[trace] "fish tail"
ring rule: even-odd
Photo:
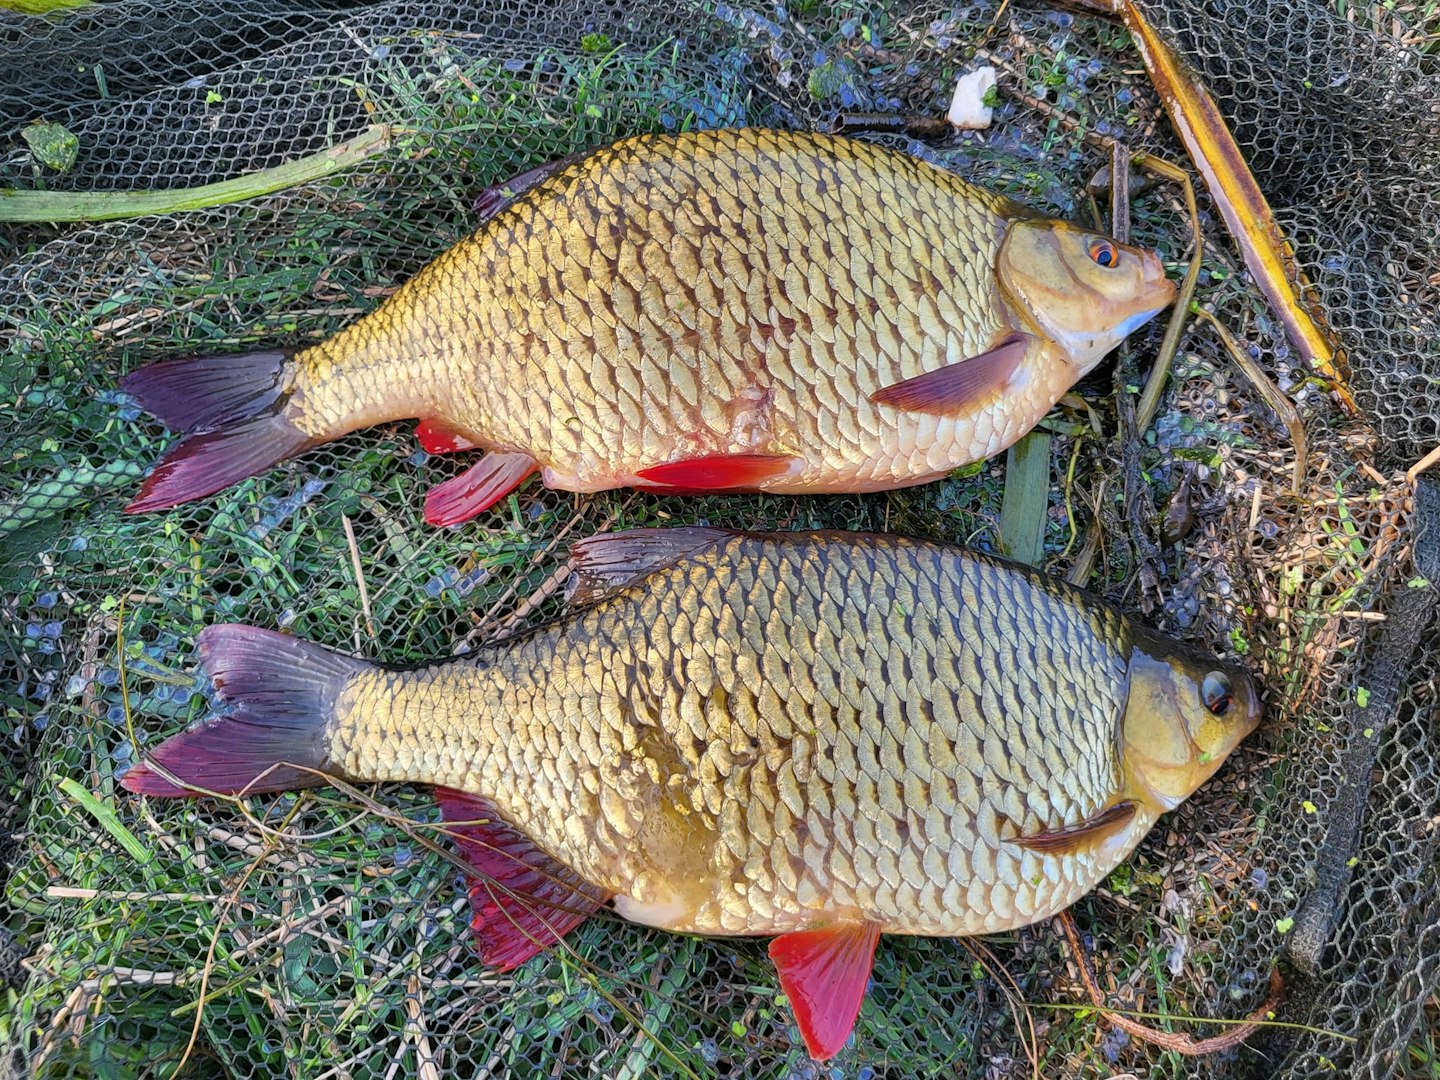
[[[284,407],[288,394],[288,352],[270,351],[238,356],[205,357],[156,363],[133,372],[122,381],[121,388],[166,425],[188,435],[162,458],[125,511],[134,513],[165,509],[215,493],[323,441],[299,429],[285,414]]]
[[[328,779],[314,770],[325,769],[328,759],[328,729],[340,694],[351,678],[372,664],[284,634],[244,625],[222,624],[206,628],[197,638],[201,662],[222,701],[235,707],[232,713],[168,739],[147,756],[181,782],[173,783],[148,762],[134,766],[120,779],[123,787],[138,794],[187,797],[202,794],[191,787],[224,794],[282,791],[325,784]]]

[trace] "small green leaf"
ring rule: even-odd
[[[1357,688],[1356,695],[1356,699],[1357,705],[1361,708],[1367,707],[1370,699],[1370,692],[1366,687]]]
[[[1422,588],[1427,587],[1431,584],[1425,577],[1416,577],[1411,579],[1407,583],[1407,587],[1412,588]]]
[[[205,99],[206,104],[217,104],[223,102],[223,97],[219,92],[212,89],[207,91]]]
[[[1373,728],[1368,727],[1363,730],[1363,736],[1368,739],[1373,737],[1375,732]]]
[[[1286,917],[1276,922],[1275,927],[1276,931],[1281,934],[1286,934],[1293,928],[1294,922],[1293,917]]]
[[[740,1021],[737,1020],[732,1022],[730,1027],[733,1034],[737,1037],[745,1037],[747,1030],[746,1025]]]
[[[1317,807],[1309,800],[1302,801],[1302,807],[1305,813],[1309,814],[1313,814],[1317,812]]]
[[[63,174],[73,166],[78,157],[79,139],[60,123],[36,122],[21,129],[20,133],[37,162],[47,168]]]
[[[1354,868],[1359,862],[1358,856],[1352,856],[1346,863],[1347,868]]]

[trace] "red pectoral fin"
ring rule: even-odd
[[[473,930],[482,960],[504,972],[516,967],[557,942],[609,900],[609,895],[539,849],[533,842],[500,819],[492,803],[457,790],[439,787],[433,790],[446,822],[471,822],[447,827],[462,857],[476,870],[470,888]]]
[[[803,1038],[813,1058],[822,1061],[834,1056],[844,1045],[855,1024],[871,972],[880,929],[876,922],[839,923],[828,927],[784,934],[770,941],[769,953],[776,966],[782,988],[792,1004]]]
[[[426,496],[424,514],[428,524],[444,526],[463,522],[488,509],[520,484],[539,467],[530,454],[491,452],[465,472],[433,488]]]
[[[986,401],[1003,388],[1018,367],[1034,338],[1024,333],[1013,333],[984,353],[881,389],[870,395],[873,402],[903,410],[941,416],[957,416]]]
[[[437,455],[478,448],[478,444],[470,440],[467,436],[452,428],[443,420],[431,417],[420,419],[416,429],[416,436],[426,452]]]
[[[782,455],[740,454],[736,455],[715,455],[665,463],[640,470],[636,474],[641,478],[666,487],[697,492],[753,490],[766,480],[782,475],[790,470],[795,459]]]
[[[1047,854],[1064,855],[1097,845],[1129,825],[1136,813],[1135,803],[1128,801],[1121,801],[1076,824],[1015,839],[1015,843],[1028,849]]]

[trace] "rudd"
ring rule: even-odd
[[[821,135],[744,129],[634,138],[533,171],[486,195],[488,218],[476,233],[438,257],[374,312],[308,350],[161,362],[134,372],[122,384],[148,411],[188,436],[165,456],[127,509],[153,511],[209,495],[307,449],[375,423],[420,416],[420,440],[432,453],[484,447],[480,462],[427,494],[426,520],[451,525],[483,511],[537,470],[551,486],[584,493],[625,486],[670,490],[811,493],[872,491],[918,484],[1008,448],[1119,341],[1171,303],[1176,292],[1155,255],[1052,220],[916,159],[866,143]]]
[[[692,528],[598,536],[579,545],[577,608],[556,621],[458,658],[404,671],[371,664],[277,633],[233,624],[207,628],[199,639],[201,661],[234,714],[165,741],[151,758],[180,781],[223,793],[281,790],[323,783],[311,768],[352,779],[433,783],[442,809],[479,876],[472,888],[473,922],[483,959],[504,969],[524,962],[609,901],[624,918],[676,931],[765,936],[811,1053],[825,1059],[841,1048],[856,1019],[879,934],[966,935],[1004,931],[1046,918],[1078,900],[1124,859],[1157,820],[1201,785],[1260,719],[1258,693],[1245,673],[1153,633],[1084,593],[1032,570],[953,547],[886,536],[838,533],[760,535]],[[193,795],[144,763],[122,777],[127,790],[152,795]]]

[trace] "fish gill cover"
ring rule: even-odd
[[[120,509],[170,438],[115,389],[122,374],[157,358],[306,345],[354,319],[473,225],[482,186],[625,134],[742,124],[808,128],[843,110],[943,114],[955,76],[981,52],[1001,70],[1000,105],[990,130],[925,143],[874,135],[1050,213],[1090,221],[1085,186],[1111,141],[1185,161],[1126,33],[1113,22],[1031,3],[477,3],[117,0],[39,16],[0,12],[0,186],[66,195],[240,184],[211,205],[93,224],[0,224],[0,696],[0,1069],[52,1077],[190,1076],[815,1075],[759,942],[678,937],[596,917],[562,949],[498,978],[479,965],[428,792],[331,789],[227,803],[141,804],[116,782],[141,752],[207,711],[211,690],[196,678],[195,634],[213,621],[250,621],[388,662],[435,658],[556,610],[566,544],[602,528],[685,524],[882,529],[998,547],[1005,460],[909,491],[860,497],[667,499],[618,491],[580,498],[530,484],[461,530],[423,524],[423,490],[465,463],[422,453],[407,424],[354,435],[165,516],[125,517]],[[1123,426],[1164,329],[1151,326],[1077,389],[1097,414],[1063,405],[1049,419],[1042,562],[1062,576],[1101,538],[1089,586],[1176,635],[1244,657],[1269,688],[1267,724],[1076,911],[1109,1004],[1200,1035],[1260,1005],[1277,961],[1292,985],[1277,1022],[1219,1058],[1186,1059],[1126,1037],[1095,1018],[1062,936],[1049,924],[982,941],[886,938],[852,1046],[823,1068],[839,1076],[1432,1076],[1440,1065],[1440,775],[1440,645],[1423,564],[1406,469],[1437,443],[1440,27],[1428,2],[1217,5],[1169,0],[1143,10],[1206,78],[1345,348],[1360,415],[1350,418],[1312,381],[1201,193],[1205,256],[1196,298],[1229,325],[1301,412],[1311,452],[1296,496],[1291,436],[1201,321],[1188,324],[1155,422],[1129,440]],[[1178,189],[1162,184],[1135,197],[1132,233],[1181,271],[1189,240]],[[1157,548],[1162,513],[1182,489],[1189,531],[1174,547]]]

